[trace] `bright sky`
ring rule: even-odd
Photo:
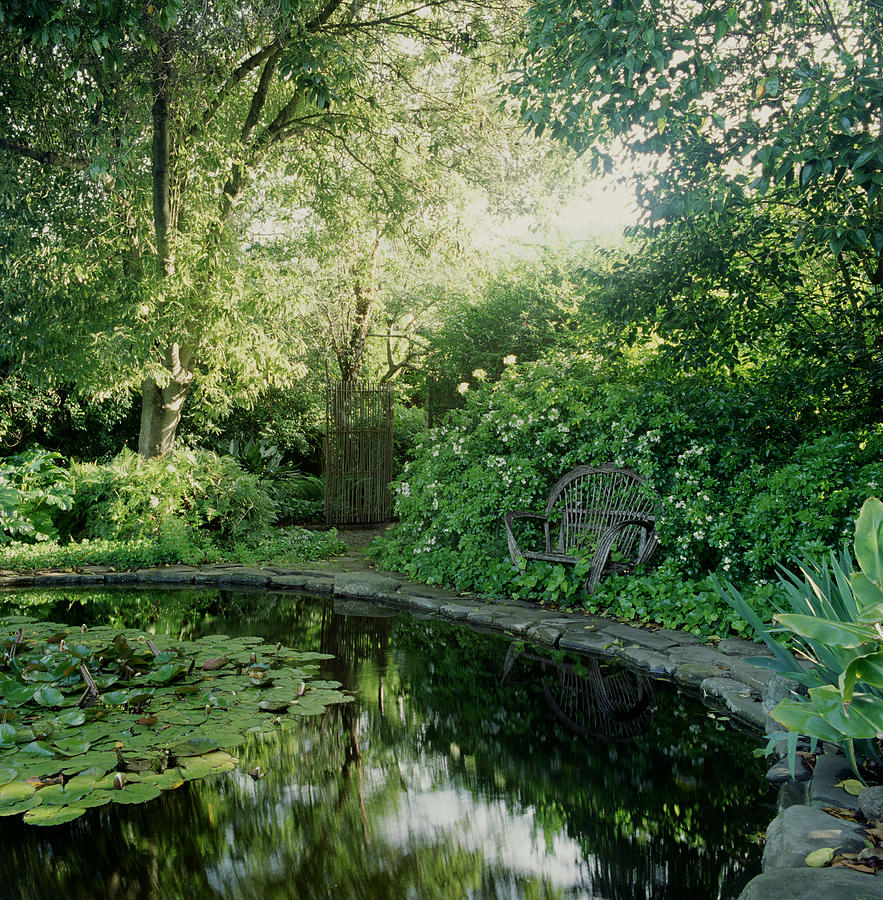
[[[480,249],[491,253],[518,254],[518,246],[527,247],[543,244],[553,246],[589,241],[604,243],[615,242],[620,239],[624,228],[637,223],[638,215],[633,188],[610,181],[590,183],[572,197],[572,201],[561,207],[544,222],[540,223],[532,216],[514,217],[499,223],[483,217],[481,210],[474,210],[484,221],[477,239]]]

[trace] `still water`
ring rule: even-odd
[[[759,835],[772,816],[762,764],[751,756],[756,739],[742,735],[670,687],[493,636],[364,604],[291,595],[224,592],[69,592],[3,594],[0,612],[75,624],[111,621],[192,639],[206,634],[259,635],[297,647],[336,654],[323,673],[342,682],[357,699],[284,734],[264,736],[238,748],[240,769],[212,780],[192,782],[145,805],[101,807],[65,826],[25,827],[18,818],[0,818],[0,898],[364,898],[368,900],[483,898],[595,898],[607,900],[733,898],[759,869]],[[258,767],[264,775],[256,780],[246,774]]]

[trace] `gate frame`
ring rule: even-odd
[[[391,502],[389,483],[392,479],[393,419],[394,389],[392,384],[357,381],[331,383],[330,379],[326,385],[326,420],[324,451],[325,484],[324,501],[325,525],[353,526],[381,524],[389,521]]]

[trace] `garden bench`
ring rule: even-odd
[[[592,560],[585,587],[590,594],[604,576],[611,574],[627,574],[638,564],[649,561],[657,546],[652,497],[644,486],[643,479],[631,470],[608,465],[576,467],[563,475],[550,492],[544,513],[521,511],[507,512],[504,517],[510,555],[515,565],[523,569],[525,560],[542,560],[551,562],[575,564],[583,560]],[[543,550],[522,550],[512,527],[517,520],[529,520],[543,525],[544,545]]]

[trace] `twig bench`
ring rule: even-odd
[[[627,574],[637,565],[649,561],[658,544],[653,513],[653,498],[643,486],[643,479],[632,470],[605,465],[596,467],[579,466],[566,473],[551,490],[543,513],[521,511],[507,512],[504,517],[510,555],[515,565],[524,569],[525,559],[574,564],[591,557],[591,565],[585,588],[591,593],[602,578],[610,574]],[[530,520],[543,525],[544,550],[521,550],[513,530],[513,523],[519,520]],[[557,539],[553,547],[553,529],[557,529]]]

